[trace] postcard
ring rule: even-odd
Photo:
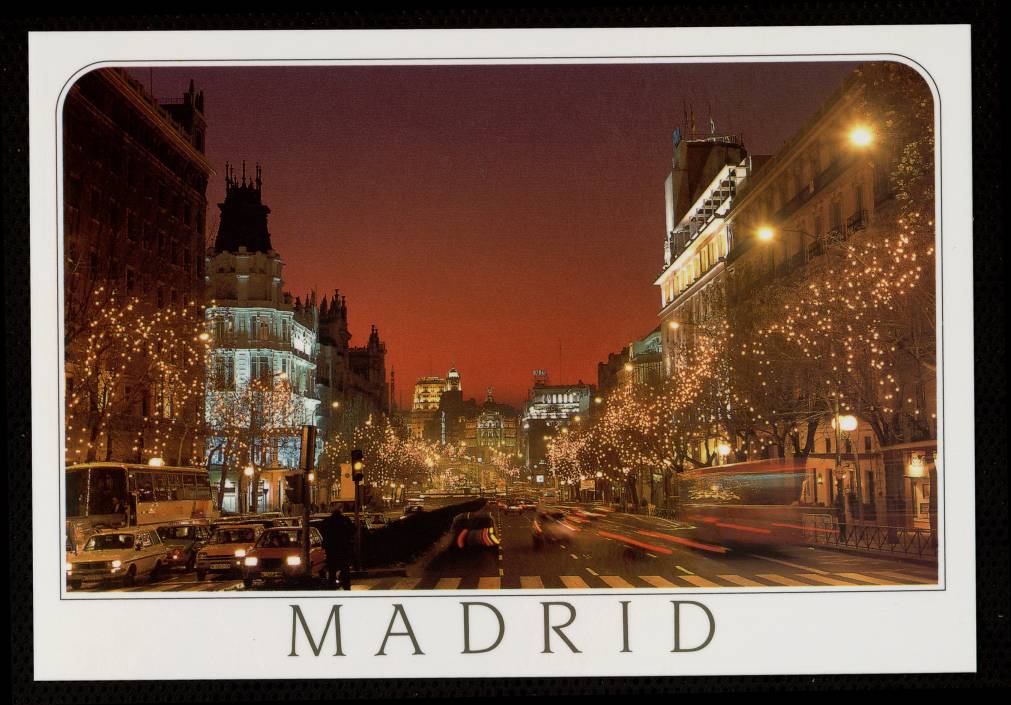
[[[683,29],[42,33],[30,35],[34,623],[36,679],[53,680],[669,675],[971,671],[975,669],[971,209],[969,28],[962,26]]]

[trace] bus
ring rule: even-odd
[[[804,543],[805,535],[813,531],[833,531],[819,527],[835,519],[834,508],[813,500],[815,479],[804,458],[775,458],[689,470],[678,476],[678,489],[681,509],[679,518],[695,525],[701,538],[715,542],[772,544],[776,545]]]
[[[201,468],[177,467],[111,462],[94,462],[66,467],[65,479],[67,536],[77,547],[91,533],[97,529],[129,526],[158,525],[184,519],[215,517],[207,469]]]

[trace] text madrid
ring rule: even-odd
[[[300,606],[291,604],[290,658],[307,654],[345,656],[345,643],[341,627],[341,604],[333,604],[325,621],[315,622],[304,614]],[[460,608],[463,654],[486,654],[498,648],[506,635],[506,622],[502,613],[493,604],[477,601],[461,601]],[[708,607],[696,601],[671,600],[671,653],[699,652],[711,643],[715,634],[715,618]],[[542,601],[542,618],[537,626],[540,653],[549,654],[564,651],[582,653],[581,646],[567,630],[576,622],[578,615],[576,607],[567,601]],[[411,622],[409,613],[402,604],[394,603],[390,609],[390,618],[384,632],[376,632],[376,656],[387,656],[387,646],[401,642],[417,656],[425,656],[420,637]],[[620,617],[620,627],[614,635],[614,651],[632,653],[634,645],[629,626],[629,601],[621,601],[615,605],[616,614]],[[682,633],[683,620],[692,610],[709,622],[705,635],[693,633],[688,641]],[[497,622],[497,629],[484,630],[479,634],[472,633],[472,618],[482,611]],[[595,611],[585,619],[599,619],[599,609]],[[600,642],[594,638],[594,648],[599,650]],[[537,634],[532,629],[526,634]]]

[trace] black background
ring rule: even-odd
[[[1002,76],[997,55],[997,2],[737,2],[716,0],[704,3],[672,3],[665,6],[606,6],[565,9],[555,7],[376,9],[328,14],[230,14],[82,15],[8,17],[2,20],[0,107],[2,111],[2,160],[5,343],[7,403],[7,472],[8,546],[12,703],[73,703],[256,702],[393,698],[501,697],[531,695],[616,695],[650,697],[688,693],[854,690],[1005,688],[1009,686],[1008,571],[1008,465],[1004,368],[1004,250],[998,242],[1004,231],[1002,193],[1005,149],[998,102]],[[27,38],[28,31],[454,28],[831,25],[971,23],[972,29],[975,377],[976,433],[975,449],[978,674],[587,678],[177,681],[33,682],[30,397],[25,391],[30,371],[29,326],[30,322],[28,165]],[[840,641],[831,633],[811,645],[824,655],[826,672],[832,668]],[[958,470],[969,470],[969,459],[953,459]],[[968,365],[971,359],[946,359],[946,365]],[[937,651],[943,651],[945,634],[937,633]],[[129,649],[129,629],[123,629],[124,649]],[[948,481],[957,482],[965,474],[952,473]]]

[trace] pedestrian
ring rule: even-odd
[[[343,515],[339,507],[335,506],[333,512],[322,524],[328,587],[336,590],[339,577],[340,589],[351,590],[351,570],[352,544],[354,536],[354,526],[350,519]]]

